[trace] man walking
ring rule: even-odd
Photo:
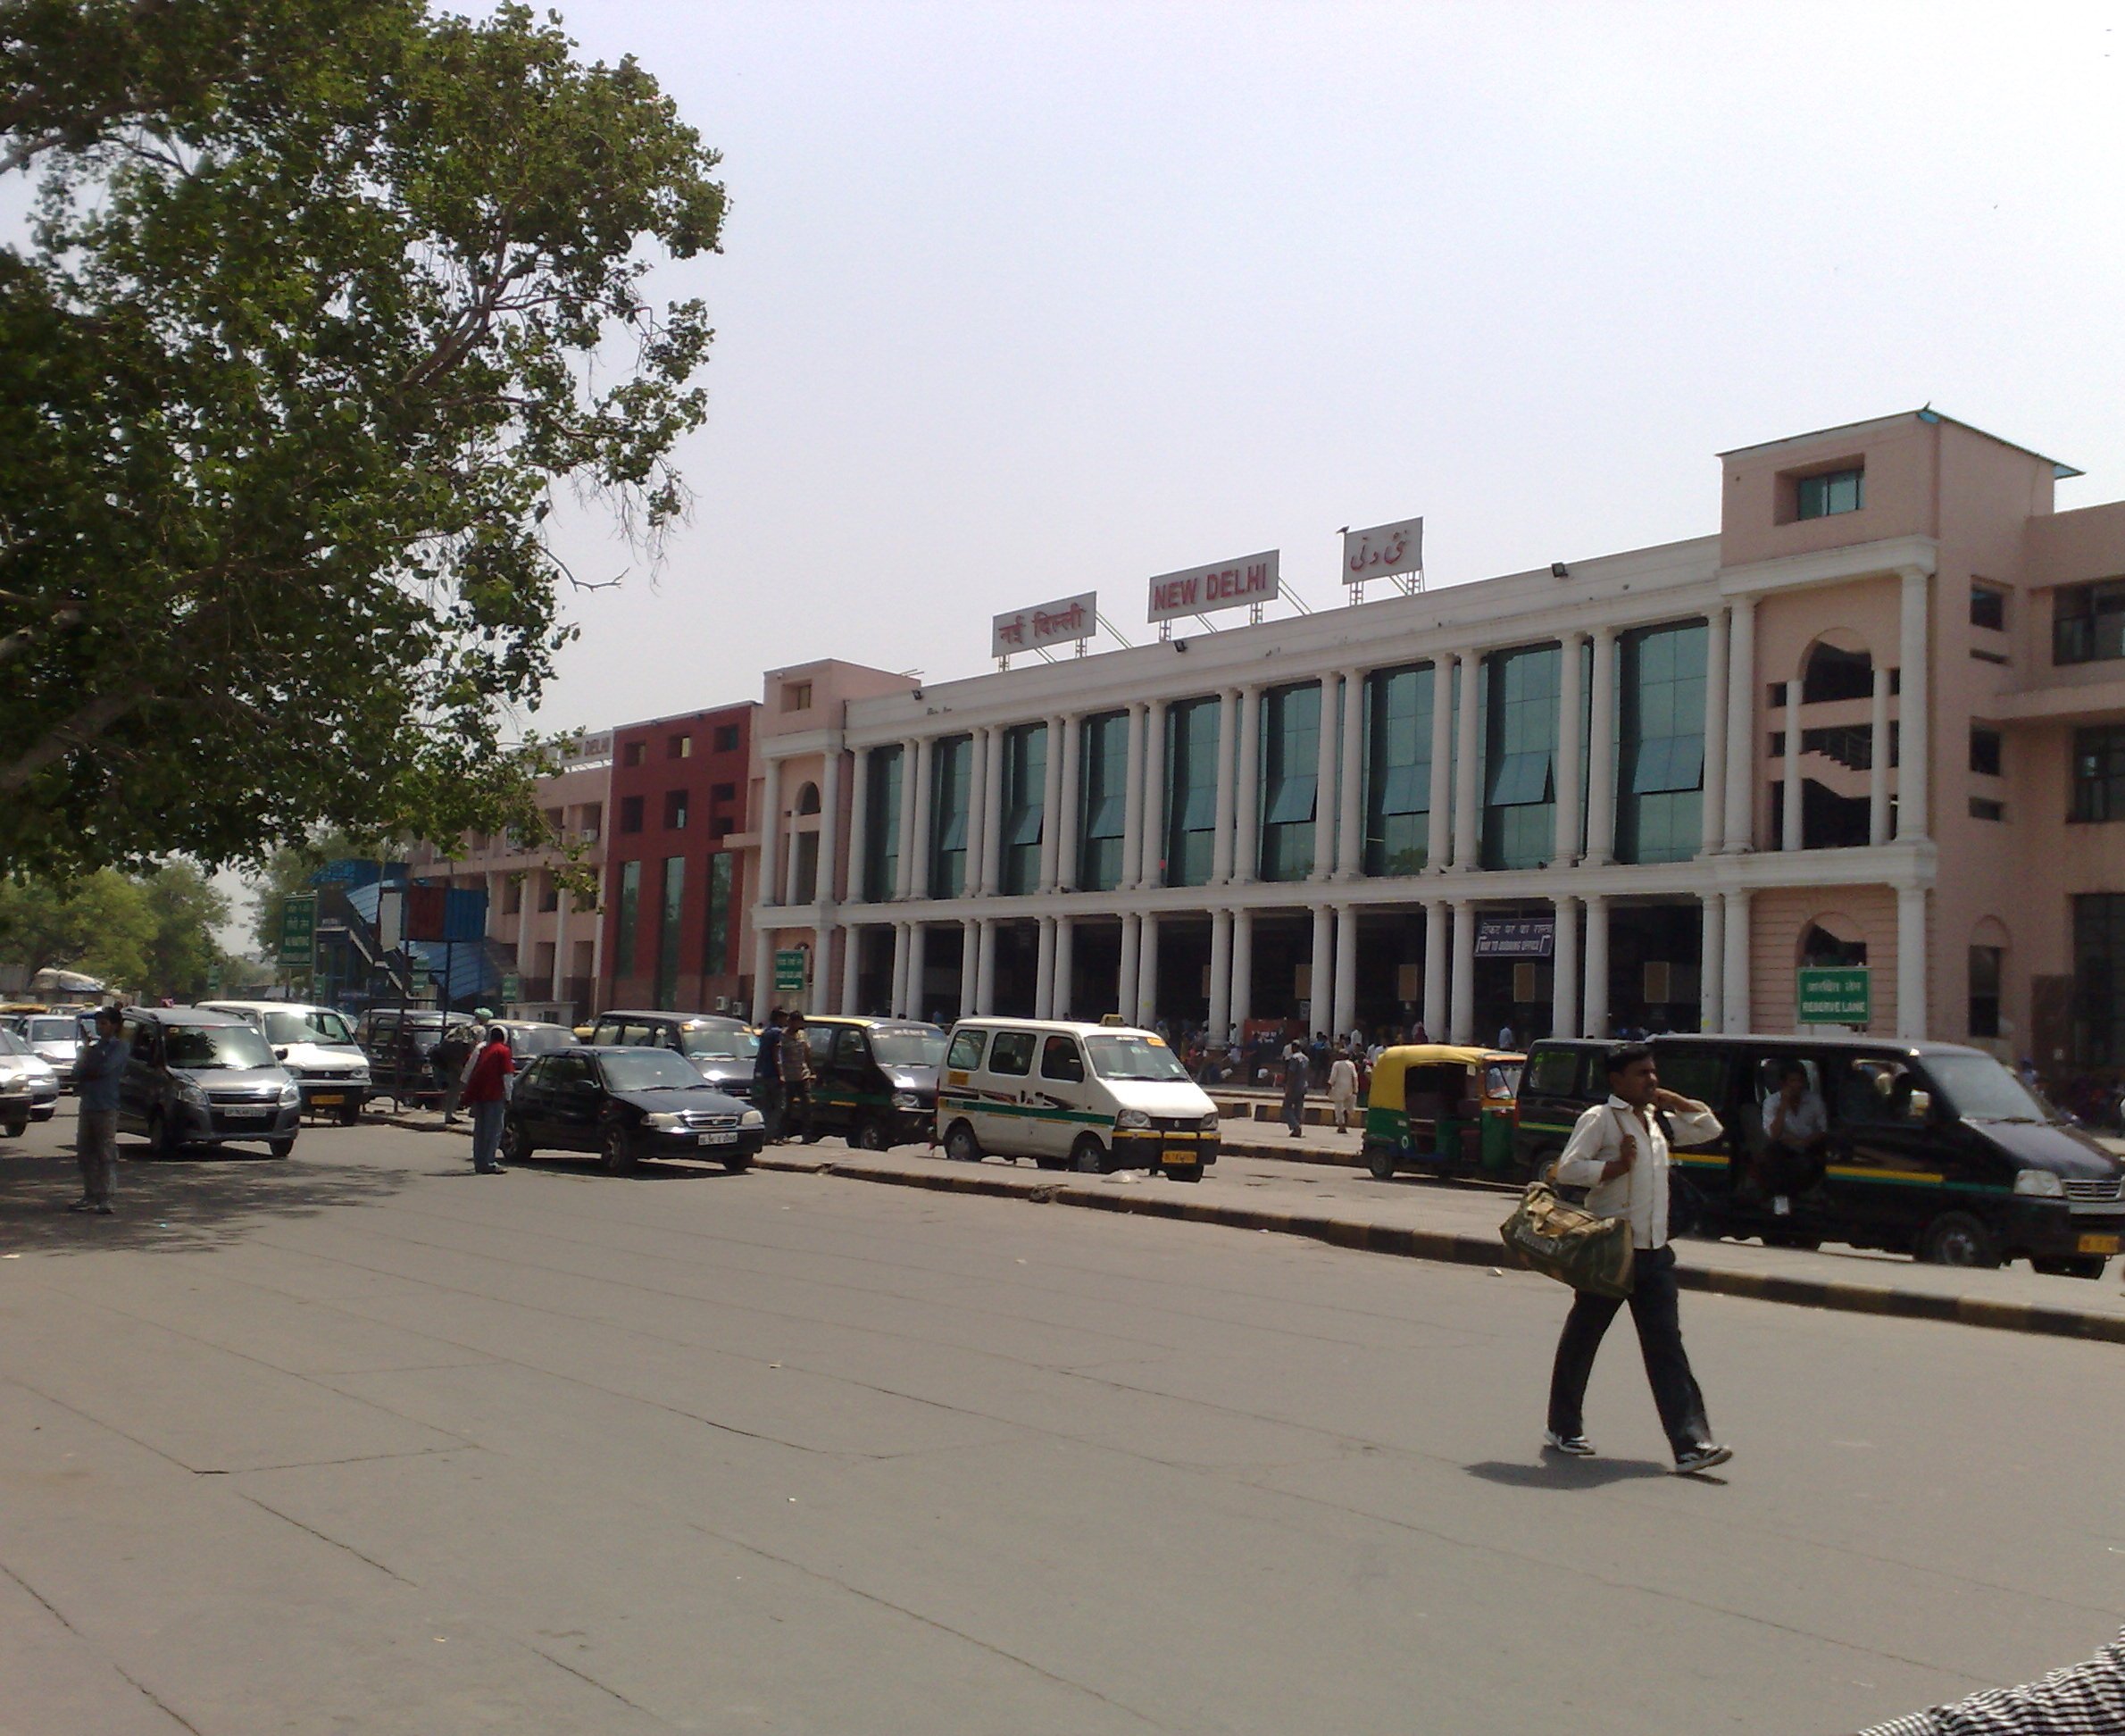
[[[1703,1471],[1729,1460],[1731,1448],[1714,1443],[1679,1332],[1675,1259],[1668,1237],[1670,1143],[1667,1126],[1684,1147],[1706,1143],[1721,1136],[1721,1123],[1706,1105],[1659,1088],[1653,1051],[1640,1043],[1612,1047],[1605,1059],[1609,1099],[1582,1112],[1554,1170],[1560,1185],[1588,1187],[1587,1209],[1596,1215],[1628,1219],[1634,1248],[1634,1281],[1629,1303],[1654,1398],[1681,1474]],[[1578,1292],[1557,1347],[1550,1394],[1545,1448],[1571,1456],[1592,1455],[1582,1423],[1584,1394],[1599,1345],[1621,1301],[1584,1290]]]
[[[1358,1098],[1358,1070],[1350,1051],[1339,1052],[1329,1071],[1328,1088],[1338,1132],[1346,1131]]]
[[[782,1137],[783,1105],[780,1047],[783,1038],[784,1012],[779,1007],[771,1011],[767,1022],[760,1033],[754,1058],[754,1102],[763,1116],[766,1141],[779,1143]]]
[[[462,1097],[472,1115],[472,1154],[476,1173],[504,1173],[497,1156],[506,1103],[506,1078],[517,1070],[503,1028],[497,1024],[488,1028],[487,1039],[475,1056]]]
[[[1305,1050],[1295,1040],[1288,1047],[1284,1059],[1283,1092],[1281,1116],[1293,1138],[1299,1138],[1303,1125],[1305,1098],[1310,1081],[1311,1064]]]
[[[79,1097],[77,1150],[84,1192],[68,1209],[112,1215],[116,1172],[116,1131],[121,1085],[129,1058],[129,1048],[122,1037],[122,1012],[116,1006],[105,1006],[96,1015],[96,1039],[80,1051],[77,1061],[76,1081]]]
[[[779,1053],[785,1128],[809,1143],[813,1136],[811,1126],[811,1095],[812,1071],[803,1013],[793,1009],[786,1016]]]

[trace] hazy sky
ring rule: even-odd
[[[1139,643],[1149,574],[1271,547],[1316,606],[1337,601],[1335,528],[1423,513],[1434,584],[1704,533],[1716,528],[1716,450],[1925,403],[2088,471],[2060,491],[2062,507],[2125,494],[2124,12],[2116,6],[1569,4],[714,4],[710,0],[578,0],[564,15],[589,56],[638,55],[723,156],[732,204],[724,254],[664,277],[712,306],[712,421],[682,454],[699,505],[661,575],[571,602],[584,630],[538,722],[598,726],[758,695],[762,668],[829,654],[943,678],[985,668],[991,613],[1096,586],[1107,613]],[[588,575],[628,569],[624,547],[571,530],[568,549]]]

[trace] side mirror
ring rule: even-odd
[[[290,1050],[286,1047],[279,1047],[275,1048],[273,1052],[277,1059],[284,1061],[288,1058]]]
[[[1924,1123],[1931,1119],[1932,1099],[1929,1092],[1921,1089],[1914,1089],[1909,1098],[1907,1110],[1908,1118],[1914,1122]]]

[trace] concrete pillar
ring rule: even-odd
[[[1721,1031],[1723,1022],[1724,941],[1722,898],[1715,890],[1701,894],[1700,972],[1700,1031],[1708,1033]]]
[[[1037,919],[1036,978],[1033,1014],[1037,1018],[1046,1019],[1054,1017],[1054,953],[1055,941],[1054,917],[1043,915]]]
[[[772,905],[780,901],[782,882],[779,871],[782,816],[781,799],[781,764],[779,759],[770,758],[764,761],[761,814],[756,817],[755,830],[759,837],[759,904]]]
[[[1151,1026],[1156,1023],[1159,990],[1159,915],[1154,913],[1144,913],[1139,920],[1140,936],[1138,967],[1136,1022],[1144,1026]]]
[[[821,786],[821,808],[815,903],[829,910],[837,902],[839,880],[838,872],[840,833],[839,814],[842,750],[838,738],[830,740],[823,759]],[[821,964],[827,956],[821,940]]]
[[[1476,926],[1475,906],[1471,900],[1454,901],[1451,993],[1447,1041],[1464,1045],[1475,1042],[1475,956]]]
[[[932,790],[935,739],[925,737],[917,742],[912,786],[912,859],[908,876],[909,897],[922,900],[929,896],[931,846],[934,834]]]
[[[909,944],[908,1016],[927,1020],[931,1010],[927,1005],[925,981],[928,924],[918,922],[909,925]]]
[[[1586,897],[1583,945],[1585,963],[1585,986],[1582,1003],[1584,1034],[1603,1039],[1610,1036],[1610,981],[1609,914],[1607,895],[1596,894]]]
[[[864,927],[850,925],[844,929],[841,986],[839,1010],[844,1016],[856,1014],[861,1011],[860,994],[861,967],[864,939],[870,931]]]
[[[1218,1042],[1227,1039],[1230,1020],[1231,960],[1232,947],[1232,913],[1228,909],[1212,910],[1206,1022],[1210,1041]]]
[[[1896,1034],[1900,1039],[1918,1040],[1929,1035],[1927,891],[1923,887],[1903,887],[1897,892],[1897,1001]]]
[[[1060,744],[1061,771],[1056,807],[1052,816],[1044,815],[1044,834],[1052,824],[1057,843],[1053,886],[1064,890],[1074,889],[1079,882],[1080,855],[1079,829],[1083,800],[1081,791],[1081,764],[1083,722],[1081,714],[1073,713],[1062,717]],[[1050,755],[1056,753],[1058,744],[1051,740]]]
[[[1871,764],[1869,778],[1869,844],[1879,847],[1891,840],[1889,678],[1888,671],[1879,660],[1872,669],[1870,718]]]
[[[1237,788],[1235,811],[1234,881],[1242,884],[1254,883],[1259,872],[1261,711],[1262,689],[1257,683],[1243,688],[1237,747]]]
[[[1575,631],[1562,635],[1560,701],[1555,783],[1556,805],[1552,866],[1569,867],[1576,862],[1580,851],[1582,812],[1580,770],[1582,729],[1584,725],[1582,694],[1582,652],[1587,635]],[[1569,1034],[1561,1023],[1554,1028],[1560,1035]]]
[[[1114,1009],[1125,1022],[1133,1022],[1136,1010],[1137,987],[1141,941],[1141,918],[1134,914],[1126,914],[1121,918],[1121,925],[1118,977],[1115,990]]]
[[[1704,756],[1701,805],[1700,855],[1715,854],[1721,840],[1725,810],[1726,785],[1729,626],[1729,610],[1723,605],[1714,607],[1708,615],[1704,745]]]
[[[774,931],[762,927],[754,935],[754,984],[752,1021],[755,1025],[764,1024],[771,1009],[774,941]]]
[[[984,1016],[996,1013],[996,959],[999,924],[996,919],[980,919],[977,925],[978,957],[975,997],[976,1013]]]
[[[1211,882],[1218,886],[1231,881],[1234,853],[1233,825],[1237,796],[1235,755],[1239,697],[1237,689],[1224,689],[1220,696],[1213,842]]]
[[[1358,912],[1354,906],[1346,904],[1337,908],[1337,941],[1332,1032],[1348,1034],[1355,1027],[1357,998]]]
[[[915,821],[914,780],[920,753],[919,744],[912,739],[902,742],[897,813],[890,819],[897,830],[897,848],[895,882],[888,894],[897,901],[913,897],[915,856]]]
[[[1054,918],[1053,1016],[1067,1020],[1074,1015],[1074,919],[1066,914]]]
[[[1236,1039],[1252,1016],[1254,911],[1243,908],[1232,913],[1228,1009],[1228,1020]]]
[[[1434,659],[1428,823],[1427,867],[1433,872],[1444,871],[1452,858],[1453,767],[1452,731],[1454,716],[1452,693],[1454,659],[1452,654],[1441,654]],[[1436,1029],[1428,1018],[1427,1030]]]
[[[975,731],[972,782],[979,822],[975,835],[979,844],[978,854],[970,850],[970,865],[979,863],[979,890],[982,897],[996,897],[1000,888],[1003,824],[1003,785],[1005,755],[1004,731],[999,727]]]
[[[1554,898],[1554,940],[1553,958],[1553,1007],[1551,1036],[1568,1039],[1579,1035],[1579,905],[1571,896]]]
[[[1044,775],[1038,887],[1043,894],[1054,891],[1058,884],[1062,806],[1062,745],[1065,732],[1064,720],[1055,715],[1047,718],[1045,730]]]
[[[1323,905],[1313,907],[1310,960],[1307,1024],[1309,1033],[1331,1031],[1334,1014],[1334,922],[1332,906]]]
[[[782,849],[783,886],[780,902],[787,906],[798,904],[798,839],[801,821],[796,814],[794,793],[790,810],[780,823],[784,830]]]
[[[1750,892],[1745,889],[1724,892],[1723,942],[1722,1029],[1728,1034],[1746,1034],[1752,1028]]]
[[[1602,625],[1592,635],[1593,643],[1585,863],[1593,867],[1612,863],[1616,805],[1615,791],[1619,731],[1616,697],[1617,647],[1614,628]]]
[[[1425,952],[1421,1018],[1430,1041],[1443,1041],[1449,1014],[1450,963],[1451,942],[1448,931],[1448,906],[1444,899],[1425,902]]]
[[[1916,568],[1903,570],[1901,594],[1897,838],[1925,838],[1929,832],[1929,573]]]
[[[1146,705],[1132,702],[1129,710],[1122,859],[1116,890],[1134,889],[1140,882],[1144,807],[1144,748]],[[1117,1005],[1125,1012],[1129,1002],[1126,992]]]
[[[1338,808],[1336,796],[1338,673],[1331,672],[1321,677],[1314,830],[1314,864],[1309,879],[1316,882],[1328,880],[1334,872]],[[1327,993],[1324,979],[1316,979],[1317,1001]],[[1326,1028],[1317,1020],[1317,1028]]]
[[[977,986],[979,947],[979,937],[980,924],[974,919],[962,919],[962,955],[959,1003],[961,1016],[972,1016],[979,1011]]]
[[[906,1017],[909,940],[909,924],[896,922],[892,926],[893,950],[888,1009],[890,1016]]]
[[[1362,837],[1364,704],[1364,671],[1352,668],[1343,673],[1343,713],[1338,794],[1338,872],[1346,881],[1360,877],[1362,868]]]
[[[1802,719],[1803,672],[1797,669],[1787,687],[1782,777],[1781,850],[1790,852],[1804,848],[1804,783],[1801,764],[1803,729]]]
[[[864,882],[870,822],[870,805],[869,747],[856,747],[852,755],[851,815],[847,851],[847,868],[846,877],[846,903],[866,902],[867,889]]]
[[[519,908],[516,931],[512,943],[521,990],[529,993],[535,980],[533,968],[536,954],[533,935],[533,917],[539,900],[541,869],[532,868],[522,872],[519,883]],[[497,904],[490,901],[489,911],[500,908]],[[550,983],[547,997],[551,997]]]
[[[1166,701],[1154,699],[1146,704],[1143,782],[1142,857],[1138,884],[1148,888],[1162,885],[1167,839],[1165,776],[1165,742]]]
[[[1729,622],[1723,849],[1730,854],[1753,850],[1757,686],[1754,664],[1754,598],[1743,597],[1733,601]]]
[[[1479,798],[1478,764],[1480,723],[1479,705],[1481,653],[1463,652],[1458,657],[1460,685],[1455,752],[1453,864],[1456,869],[1473,870],[1480,865]]]

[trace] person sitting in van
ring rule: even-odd
[[[1812,1089],[1805,1068],[1798,1061],[1788,1061],[1780,1069],[1778,1090],[1763,1100],[1762,1121],[1765,1136],[1766,1190],[1771,1194],[1773,1213],[1781,1216],[1791,1213],[1791,1197],[1819,1183],[1824,1173],[1827,1144],[1827,1113],[1821,1096]]]

